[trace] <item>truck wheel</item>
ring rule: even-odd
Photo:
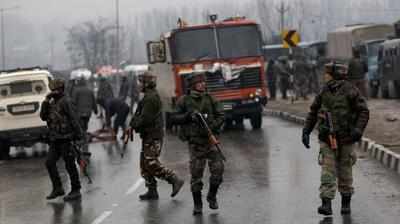
[[[394,87],[395,96],[397,99],[400,98],[400,82],[396,80],[397,81],[393,81]]]
[[[4,142],[0,142],[0,160],[8,160],[10,156],[10,145],[8,143]]]
[[[257,113],[253,114],[250,118],[250,122],[254,130],[260,129],[262,125],[262,114],[260,113]]]
[[[235,121],[235,125],[238,126],[243,126],[243,117],[239,117],[234,119]]]
[[[370,84],[370,94],[371,98],[377,98],[379,90],[379,86],[374,85]]]
[[[382,94],[382,98],[387,99],[389,98],[389,89],[387,88],[381,88]]]

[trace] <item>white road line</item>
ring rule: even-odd
[[[106,218],[112,214],[112,211],[106,211],[104,212],[91,223],[94,224],[99,224],[103,222]]]
[[[144,183],[144,179],[143,178],[139,178],[141,179],[138,179],[136,183],[131,186],[126,193],[126,195],[129,195],[133,193]]]

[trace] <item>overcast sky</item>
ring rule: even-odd
[[[17,5],[21,8],[17,11],[11,12],[21,15],[26,19],[37,24],[60,23],[67,25],[75,23],[78,21],[95,19],[101,16],[107,18],[115,18],[115,4],[116,0],[0,0],[0,7],[11,7]],[[119,0],[120,4],[120,13],[122,22],[126,22],[133,17],[135,13],[156,8],[177,7],[190,6],[192,7],[197,4],[201,5],[206,3],[215,2],[223,2],[227,0]],[[253,0],[229,0],[232,2],[247,2]]]

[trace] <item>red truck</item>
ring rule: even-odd
[[[170,104],[172,108],[177,99],[188,91],[187,77],[193,73],[198,72],[206,72],[207,91],[222,102],[226,117],[226,124],[241,124],[245,118],[249,118],[253,129],[259,129],[262,125],[262,111],[267,102],[267,94],[266,79],[264,69],[264,61],[262,49],[262,36],[258,24],[254,21],[241,17],[230,18],[222,21],[216,21],[216,15],[212,15],[208,24],[190,26],[181,20],[178,21],[178,28],[162,35],[160,41],[152,41],[147,43],[148,60],[154,73],[158,76],[158,87],[163,97],[172,99]]]

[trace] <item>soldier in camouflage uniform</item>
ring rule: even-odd
[[[343,79],[347,74],[347,67],[343,65],[332,63],[325,65],[326,73],[324,77],[326,83],[321,92],[315,98],[313,103],[310,108],[303,131],[302,140],[304,145],[309,149],[310,134],[317,123],[319,132],[320,147],[319,162],[322,168],[321,175],[320,196],[322,200],[322,204],[318,209],[319,214],[332,215],[331,200],[335,197],[337,186],[342,198],[342,203],[341,214],[350,214],[350,205],[351,197],[354,191],[353,184],[352,167],[357,159],[354,150],[354,144],[360,140],[363,132],[369,120],[369,111],[365,99],[361,95],[358,89],[349,82]],[[337,140],[337,149],[333,150],[329,140],[330,130],[324,115],[329,111],[332,115],[333,130]]]
[[[141,84],[142,93],[144,91],[144,98],[139,103],[135,113],[130,123],[131,128],[140,134],[142,141],[142,151],[140,157],[141,176],[145,179],[148,191],[138,197],[142,200],[151,200],[158,199],[157,184],[156,178],[165,180],[172,185],[172,189],[171,198],[177,195],[184,183],[173,171],[163,166],[159,160],[163,142],[163,126],[162,103],[159,95],[156,89],[156,77],[150,73],[145,73],[138,78]]]
[[[60,157],[64,158],[66,169],[70,177],[71,191],[68,195],[64,197],[65,201],[77,199],[81,198],[79,174],[75,162],[76,158],[71,141],[82,141],[83,137],[83,133],[71,102],[64,94],[64,81],[58,79],[50,81],[49,88],[53,91],[47,95],[41,107],[40,116],[43,121],[46,121],[49,129],[49,151],[47,156],[46,165],[53,187],[52,192],[47,197],[47,199],[52,199],[65,194],[57,168],[56,164]]]
[[[209,126],[212,130],[214,134],[218,134],[224,121],[224,116],[222,104],[206,92],[205,74],[197,74],[190,77],[189,82],[191,89],[189,94],[184,96],[178,100],[177,107],[177,113],[171,118],[173,123],[181,125],[181,138],[189,143],[190,162],[191,182],[191,187],[194,203],[193,215],[202,214],[202,195],[201,193],[203,186],[202,178],[207,162],[211,173],[209,191],[207,196],[207,200],[211,209],[218,209],[218,205],[216,195],[219,187],[223,180],[224,166],[221,156],[210,144],[209,136],[206,130],[202,129],[199,122],[194,114],[198,112],[203,114]]]

